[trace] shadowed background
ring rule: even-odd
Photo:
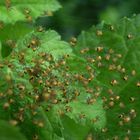
[[[140,13],[140,7],[139,9],[140,1],[138,0],[59,0],[63,7],[62,9],[55,13],[53,17],[45,18],[40,18],[37,20],[37,24],[45,26],[47,28],[51,28],[57,31],[62,35],[63,39],[68,39],[72,36],[77,36],[81,31],[82,30],[88,29],[90,27],[94,24],[96,24],[104,20],[106,22],[110,23],[114,22],[120,18],[124,16],[128,16],[128,17],[135,13]]]

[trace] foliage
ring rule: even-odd
[[[101,95],[105,103],[104,104],[107,116],[107,124],[105,128],[106,132],[101,135],[100,139],[105,139],[109,138],[118,137],[118,139],[123,139],[128,136],[131,139],[137,139],[139,136],[139,124],[140,120],[138,116],[139,112],[138,106],[140,105],[139,102],[139,63],[140,59],[139,54],[139,42],[140,16],[135,16],[131,19],[125,18],[117,23],[113,25],[103,24],[97,26],[97,27],[93,26],[87,33],[83,31],[79,37],[77,47],[75,47],[75,52],[81,56],[79,52],[80,48],[81,49],[86,52],[81,55],[86,58],[88,56],[95,60],[94,64],[99,72],[96,77],[103,85],[99,87],[102,89]],[[87,47],[89,49],[86,51]]]
[[[0,139],[3,140],[9,140],[9,139],[13,140],[17,139],[26,140],[24,136],[22,136],[18,129],[13,127],[14,126],[10,126],[7,122],[3,121],[0,121]]]
[[[48,10],[49,14],[62,6],[55,0],[43,0],[39,2],[25,0],[20,4],[17,0],[11,1],[7,0],[5,5],[4,1],[0,2],[3,14],[0,15],[2,21],[0,25],[0,113],[0,140],[7,140],[9,139],[14,140],[74,140],[90,140],[97,139],[102,140],[113,139],[117,140],[122,139],[130,139],[134,140],[139,138],[139,125],[140,121],[139,100],[140,97],[139,93],[140,83],[139,78],[140,62],[140,43],[139,39],[140,23],[140,16],[134,16],[130,19],[124,18],[116,23],[112,24],[102,22],[101,24],[94,26],[87,31],[83,31],[77,39],[73,37],[69,43],[62,41],[60,36],[56,31],[50,30],[45,30],[42,26],[37,27],[33,24],[36,17],[41,16],[44,10]],[[29,23],[22,12],[25,7],[31,12],[25,14],[30,14],[33,23]],[[10,14],[14,15],[8,18]]]
[[[0,17],[1,21],[7,23],[12,23],[12,24],[18,21],[30,21],[34,18],[39,17],[37,16],[42,16],[49,15],[50,12],[53,12],[57,10],[61,7],[57,1],[55,0],[40,0],[38,4],[38,1],[36,0],[22,0],[22,3],[16,0],[10,1],[12,0],[1,0],[0,5],[1,12]]]

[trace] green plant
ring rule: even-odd
[[[0,15],[1,22],[0,27],[0,111],[0,140],[15,140],[19,139],[28,140],[91,140],[95,139],[100,140],[114,139],[116,140],[131,139],[139,139],[140,124],[139,97],[140,83],[139,78],[140,62],[140,42],[139,38],[140,24],[140,16],[133,16],[131,19],[125,18],[112,25],[103,23],[93,27],[86,32],[84,30],[77,40],[73,37],[69,43],[62,41],[60,36],[53,30],[46,30],[41,27],[34,26],[34,19],[44,13],[44,9],[47,10],[45,14],[50,15],[61,7],[59,3],[55,0],[42,0],[38,3],[34,0],[25,0],[20,4],[17,0],[13,1],[7,0],[5,6],[5,0],[0,1],[2,12]]]

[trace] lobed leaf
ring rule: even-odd
[[[0,20],[5,23],[12,23],[12,24],[18,21],[31,21],[31,20],[36,18],[40,16],[45,16],[44,12],[48,12],[48,14],[57,10],[61,7],[57,0],[40,0],[38,3],[38,0],[22,0],[22,2],[21,2],[17,0],[12,0],[4,1],[6,0],[1,0],[0,3]]]
[[[140,112],[138,108],[140,104],[139,99],[140,99],[139,90],[139,82],[140,74],[139,76],[140,66],[140,43],[139,39],[140,21],[140,15],[130,18],[132,19],[125,18],[113,25],[106,24],[104,23],[97,26],[93,26],[89,31],[83,31],[79,37],[78,42],[74,50],[76,54],[88,60],[90,59],[94,60],[92,65],[96,67],[98,72],[96,77],[95,77],[98,82],[97,86],[101,89],[101,93],[100,97],[104,100],[104,108],[106,111],[107,118],[107,122],[106,126],[101,133],[97,135],[102,139],[123,139],[127,137],[131,139],[139,139],[139,134],[140,126],[139,128],[140,118]]]

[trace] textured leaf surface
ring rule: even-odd
[[[74,51],[70,48],[69,44],[61,40],[61,37],[56,32],[51,30],[47,31],[34,31],[28,34],[18,41],[13,49],[11,54],[0,62],[0,114],[0,118],[7,121],[14,119],[17,121],[22,133],[29,139],[37,138],[43,140],[82,140],[86,139],[86,136],[92,132],[92,138],[101,140],[114,139],[127,139],[128,136],[132,140],[138,139],[140,127],[140,117],[139,104],[140,96],[139,92],[140,84],[139,77],[140,79],[140,45],[139,41],[140,21],[140,16],[136,16],[131,19],[124,19],[114,25],[101,24],[96,27],[93,26],[89,31],[83,32],[78,39],[78,44],[74,47]],[[29,129],[24,129],[28,127]]]
[[[53,127],[53,132],[57,134],[59,136],[65,139],[66,140],[83,140],[83,138],[85,138],[90,130],[90,127],[85,125],[83,125],[79,122],[78,124],[73,117],[72,119],[68,116],[70,115],[66,115],[60,116],[58,112],[62,109],[64,109],[63,106],[57,106],[52,109],[52,110],[47,113],[46,114]]]
[[[99,99],[98,101],[95,101],[97,102],[91,105],[87,105],[87,103],[80,103],[79,101],[75,102],[72,102],[68,104],[72,109],[72,113],[67,113],[67,114],[70,118],[75,120],[78,124],[78,122],[84,125],[85,125],[89,126],[88,125],[95,128],[95,129],[99,129],[99,130],[104,127],[106,123],[105,112],[102,107],[102,103]],[[99,119],[94,125],[92,122],[93,118],[94,120],[95,118],[99,118]],[[80,120],[79,117],[81,115],[84,114],[85,116],[86,117]]]
[[[26,140],[26,138],[20,133],[19,129],[15,128],[17,127],[12,126],[6,122],[1,120],[0,121],[0,139],[3,140],[20,140],[18,139],[22,140]]]
[[[96,27],[93,26],[90,30],[86,32],[84,30],[81,34],[78,39],[78,43],[75,48],[75,52],[80,56],[82,56],[86,59],[90,59],[94,60],[94,65],[97,69],[98,72],[95,78],[99,81],[98,85],[101,90],[101,96],[104,102],[104,108],[106,109],[107,117],[107,123],[106,127],[100,135],[100,139],[107,139],[107,138],[111,139],[115,137],[119,139],[123,139],[126,137],[130,137],[130,139],[137,139],[139,136],[140,125],[139,127],[140,119],[140,113],[139,108],[140,104],[139,83],[140,73],[139,75],[140,67],[140,42],[139,38],[140,24],[140,16],[135,16],[131,19],[124,18],[124,19],[114,25],[101,24]]]
[[[53,12],[57,10],[61,7],[59,3],[55,0],[39,0],[41,1],[35,0],[22,0],[22,2],[21,2],[17,0],[9,0],[6,2],[5,0],[1,0],[0,3],[0,20],[6,23],[14,23],[18,21],[22,21],[29,20],[32,18],[37,18],[39,16],[44,16],[44,12]]]
[[[7,57],[11,52],[15,45],[17,41],[18,40],[22,37],[23,38],[25,34],[30,33],[33,28],[32,26],[26,23],[22,22],[17,22],[14,24],[7,24],[3,26],[4,27],[0,29],[0,37],[1,35],[0,39],[2,46],[1,53],[3,57]]]
[[[66,54],[70,54],[72,53],[72,49],[69,46],[67,42],[61,41],[61,37],[54,31],[50,30],[51,31],[43,32],[37,32],[35,31],[29,34],[28,34],[21,40],[17,43],[17,48],[16,46],[15,51],[16,53],[20,52],[24,52],[26,54],[25,57],[25,61],[27,62],[31,62],[33,58],[36,59],[37,59],[38,55],[37,54],[45,52],[44,53],[52,54],[51,55],[56,59],[57,59],[61,57]],[[38,44],[35,44],[33,47],[29,48],[28,47],[32,40],[35,40],[35,38],[38,42]],[[35,47],[36,51],[33,50]]]
[[[80,82],[76,81],[71,81],[70,85],[68,86],[68,90],[69,90],[66,95],[69,100],[69,98],[73,98],[74,94],[73,92],[76,90],[81,94],[73,100],[68,103],[63,103],[63,102],[56,105],[53,106],[51,110],[47,113],[45,114],[48,116],[51,123],[55,131],[58,135],[63,137],[68,140],[81,140],[85,139],[88,134],[91,130],[92,129],[96,131],[99,131],[105,126],[106,122],[106,116],[105,111],[103,108],[103,103],[101,99],[99,98],[98,97],[94,104],[88,104],[87,102],[88,98],[92,97],[92,95],[88,93],[84,87]],[[69,66],[69,71],[68,69],[67,74],[70,74],[72,78],[75,74],[81,74],[88,75],[86,68],[87,65],[85,59],[80,58],[76,56],[72,55],[66,62],[67,66]],[[92,83],[86,87],[93,87],[93,81]],[[61,99],[63,101],[63,96],[62,98],[60,93],[57,94],[61,97],[60,98],[57,99]],[[62,112],[66,115],[60,115],[61,113],[59,112]],[[97,119],[96,123],[93,121]],[[64,78],[65,80],[65,77],[61,77],[62,79]],[[63,71],[63,69],[60,70]]]
[[[67,98],[72,98],[74,90],[78,90],[80,92],[80,96],[78,97],[77,102],[71,102],[67,104],[63,103],[58,106],[57,110],[54,110],[53,115],[51,113],[50,118],[50,120],[49,120],[54,130],[54,133],[61,137],[65,136],[66,139],[70,138],[68,132],[69,129],[73,129],[73,126],[79,127],[78,126],[78,125],[82,127],[85,131],[85,133],[81,136],[77,134],[76,138],[77,137],[79,137],[79,140],[83,140],[81,139],[86,136],[90,130],[90,128],[101,129],[105,124],[106,123],[105,112],[103,109],[102,103],[101,99],[98,99],[96,103],[92,105],[88,105],[87,100],[89,96],[90,98],[90,94],[86,93],[86,91],[79,82],[77,82],[73,81],[68,87],[64,87],[68,90],[68,92],[66,96],[70,96]],[[64,85],[66,80],[68,79],[63,76],[64,73],[70,74],[72,79],[74,76],[74,74],[83,74],[88,76],[88,74],[86,71],[86,67],[87,65],[85,59],[80,58],[75,56],[72,52],[72,50],[69,45],[65,42],[61,40],[60,36],[54,31],[49,30],[51,31],[43,32],[37,32],[35,31],[29,34],[24,38],[17,43],[17,45],[13,51],[13,54],[19,55],[22,51],[25,55],[24,59],[26,66],[30,67],[34,65],[33,60],[38,58],[38,61],[40,58],[38,54],[43,53],[47,53],[52,54],[55,60],[56,61],[60,59],[65,55],[70,55],[70,57],[66,62],[66,66],[68,66],[70,70],[65,71],[65,68],[63,67],[55,70],[55,72],[60,79],[59,79]],[[67,132],[65,132],[65,129],[63,125],[64,121],[63,121],[59,117],[57,113],[59,109],[65,110],[63,111],[66,112],[66,116],[69,118],[68,121],[69,123],[70,119],[73,123],[73,124],[74,125],[68,127],[66,124],[68,122],[65,122],[65,125]],[[39,45],[35,46],[35,50],[31,47],[28,48],[28,44],[35,38],[39,41]],[[68,105],[72,108],[72,111],[68,113],[65,111]],[[92,120],[98,118],[100,118],[99,119],[96,124],[92,123]],[[80,119],[80,115],[81,115],[84,114],[87,116],[83,119]],[[73,135],[73,139],[75,139],[75,134],[76,130],[72,131]],[[63,93],[60,93],[58,89],[57,93],[58,95]],[[63,96],[59,98],[63,100]],[[47,58],[44,64],[47,63]],[[90,87],[92,87],[92,83],[91,82]],[[81,109],[79,109],[79,106],[81,106]],[[79,129],[80,132],[83,129]],[[57,72],[59,70],[58,74]],[[79,66],[81,67],[76,67]]]
[[[97,97],[94,98],[94,93],[95,91],[95,93],[97,92],[94,86],[98,82],[97,80],[93,78],[87,85],[87,86],[82,85],[80,82],[71,83],[70,89],[77,90],[80,94],[76,99],[76,100],[67,104],[69,106],[72,108],[72,111],[67,113],[67,114],[70,118],[75,120],[76,123],[80,123],[80,124],[89,126],[92,128],[100,130],[100,129],[104,127],[106,123],[105,112],[103,108],[103,103],[101,99]],[[98,71],[95,67],[87,62],[84,58],[76,56],[72,56],[67,62],[70,69],[69,70],[70,73],[74,75],[78,74],[81,75],[85,76],[85,79],[88,78],[86,79],[90,78],[90,74],[97,75]],[[92,98],[96,101],[92,104],[89,103],[88,105],[88,99]],[[92,66],[90,67],[94,70],[90,73],[88,72],[86,68],[88,67],[86,66]],[[96,119],[97,117],[98,119],[99,120],[95,123],[92,123],[92,120]],[[90,89],[94,90],[94,92],[92,93],[90,93],[86,90]],[[81,114],[86,116],[81,119],[79,119]]]
[[[2,45],[0,41],[0,59],[2,59],[2,52],[1,54]]]

